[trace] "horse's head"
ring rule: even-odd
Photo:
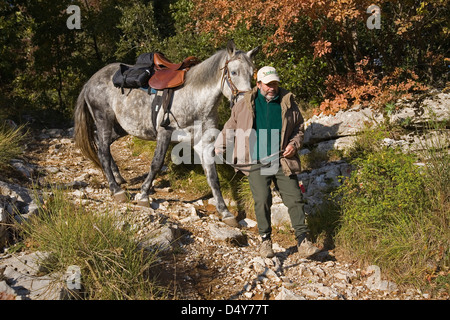
[[[222,92],[230,101],[230,108],[242,97],[243,93],[251,90],[251,82],[254,72],[254,67],[253,58],[259,50],[259,46],[247,52],[244,52],[236,49],[234,42],[230,40],[227,45],[227,56],[225,64],[223,67],[222,82]]]

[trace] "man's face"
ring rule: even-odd
[[[270,100],[274,98],[278,94],[279,86],[279,82],[277,81],[273,81],[266,84],[265,84],[262,82],[258,82],[257,85],[262,95],[268,100]]]

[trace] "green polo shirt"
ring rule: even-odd
[[[256,137],[256,142],[253,147],[252,160],[260,160],[280,150],[282,121],[282,115],[279,95],[270,101],[268,103],[258,88],[258,93],[255,99],[255,117],[253,127],[255,129]]]

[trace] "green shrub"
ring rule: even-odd
[[[357,138],[350,148],[346,152],[346,156],[351,159],[360,158],[365,158],[367,155],[378,152],[380,149],[380,142],[385,138],[389,137],[389,130],[385,125],[381,125],[376,127],[371,127],[367,126],[359,133]]]
[[[336,244],[345,252],[364,263],[377,264],[388,274],[400,283],[412,283],[423,286],[426,273],[433,273],[439,268],[449,268],[449,235],[448,231],[449,223],[448,211],[444,211],[433,204],[434,193],[428,187],[430,174],[415,163],[415,157],[390,148],[381,148],[378,152],[369,154],[364,158],[359,158],[353,161],[356,169],[348,179],[344,181],[335,194],[341,209],[341,221],[336,237]]]
[[[426,205],[424,197],[419,196],[423,193],[424,185],[423,177],[420,173],[418,168],[414,164],[415,159],[411,156],[402,154],[392,149],[385,149],[384,151],[377,153],[370,154],[367,159],[358,159],[353,163],[358,169],[352,177],[344,183],[341,190],[347,194],[343,199],[341,205],[345,213],[344,219],[347,221],[360,221],[375,226],[397,216],[398,213],[413,214],[423,209]]]

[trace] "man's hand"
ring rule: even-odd
[[[287,145],[283,154],[283,157],[288,158],[290,158],[294,156],[296,152],[296,148],[291,145]]]

